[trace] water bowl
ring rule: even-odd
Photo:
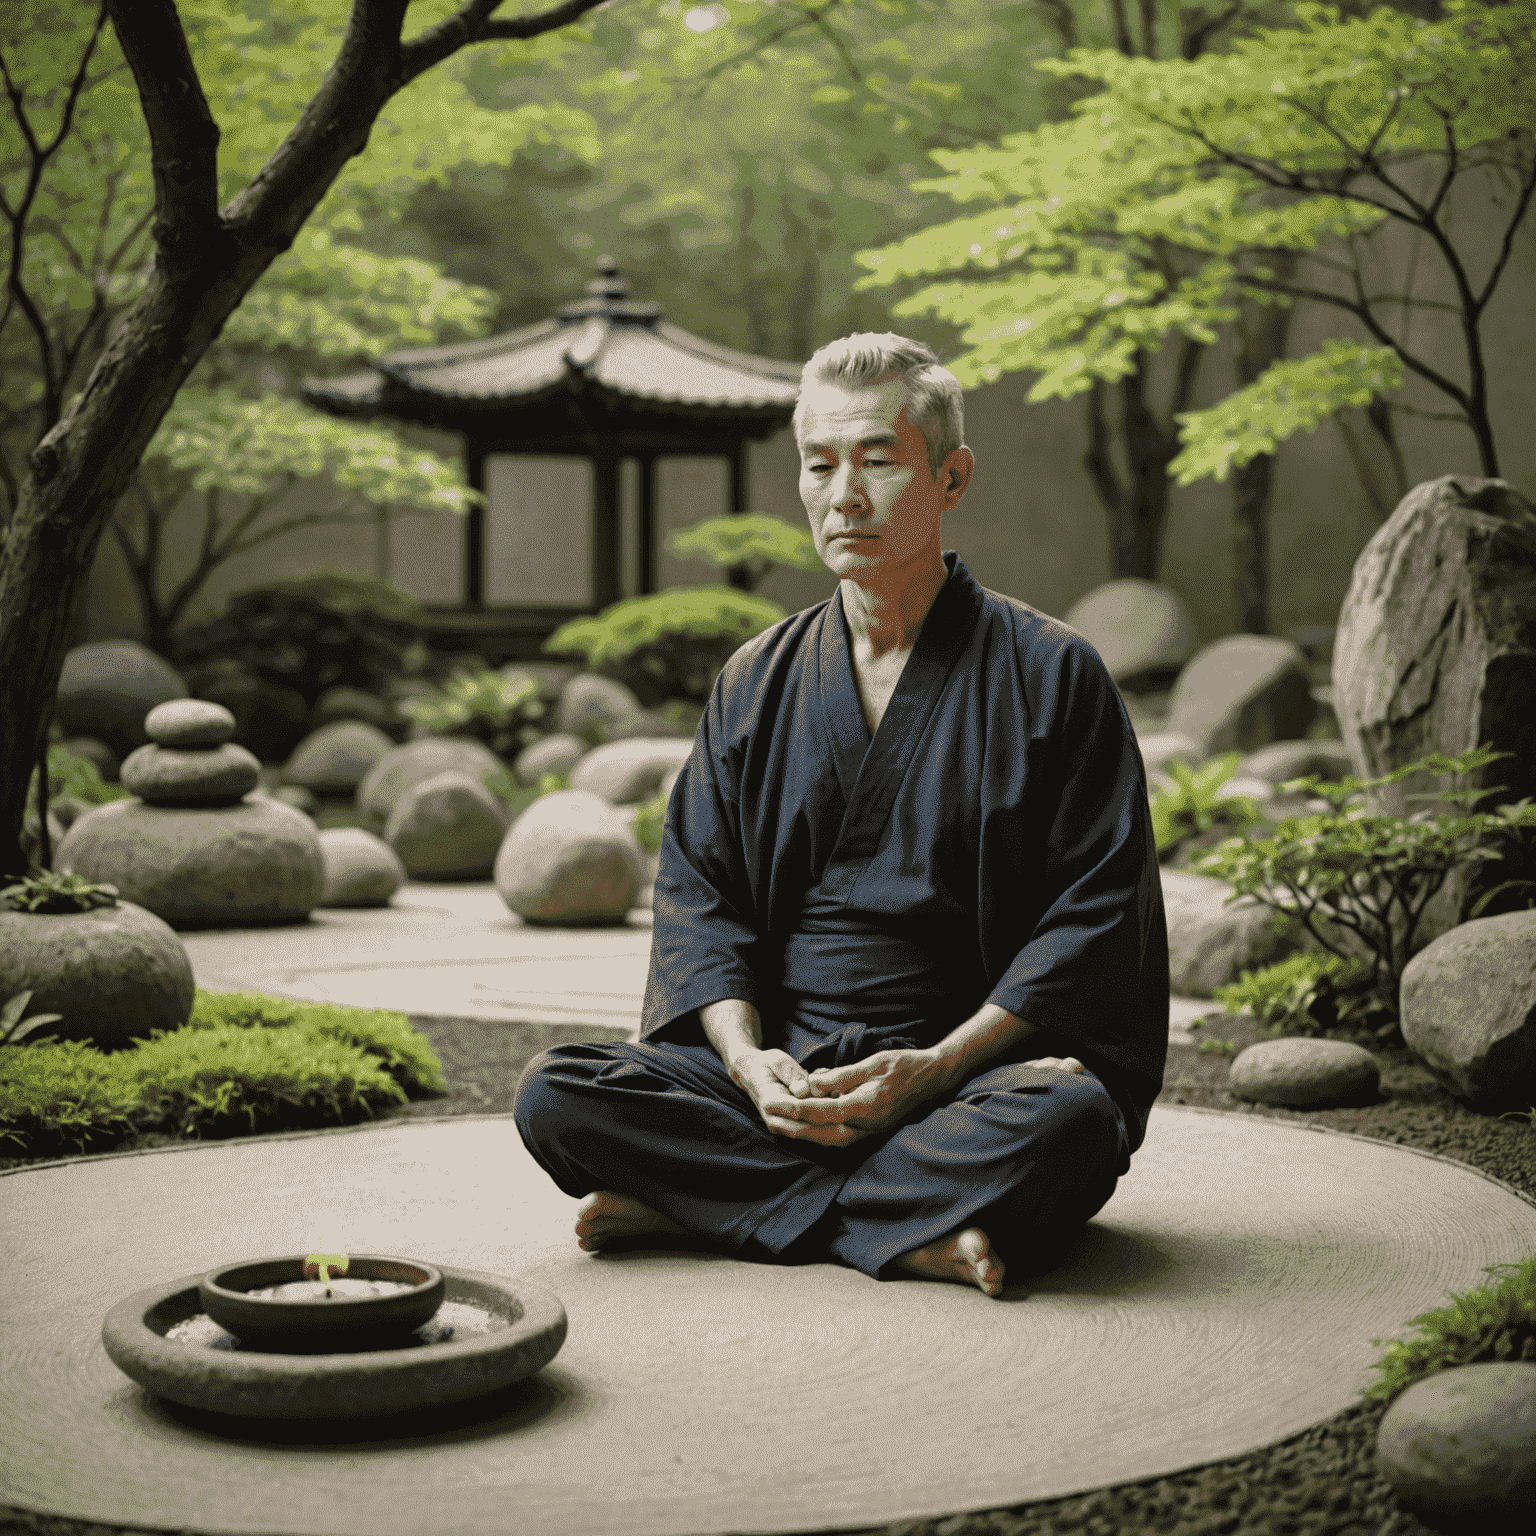
[[[346,1348],[409,1332],[429,1320],[443,1302],[446,1284],[441,1269],[421,1261],[377,1255],[351,1255],[345,1274],[331,1279],[332,1295],[326,1296],[319,1281],[305,1281],[303,1256],[296,1255],[228,1264],[204,1274],[197,1286],[202,1309],[219,1325],[243,1341],[256,1346]]]

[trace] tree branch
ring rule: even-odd
[[[174,0],[106,0],[121,48],[134,76],[150,138],[156,198],[154,236],[164,270],[170,278],[218,265],[222,259],[222,227],[217,204],[217,151],[220,134],[198,78]]]
[[[491,17],[503,0],[471,0],[452,15],[401,46],[400,55],[404,81],[408,82],[446,57],[471,44],[500,40],[528,40],[565,26],[607,1],[603,0],[565,0],[546,11],[530,16],[500,19]]]
[[[1515,234],[1529,207],[1536,188],[1536,156],[1534,154],[1527,173],[1523,178],[1515,209],[1503,233],[1500,250],[1481,293],[1476,296],[1474,313],[1479,316],[1487,304],[1510,258]]]

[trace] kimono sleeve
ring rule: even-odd
[[[739,810],[744,744],[731,740],[725,675],[721,675],[698,729],[692,753],[677,779],[668,805],[653,900],[653,936],[640,1037],[697,1038],[696,1009],[716,1001],[735,997],[761,1006],[767,988],[761,971],[765,944],[758,925],[742,841]]]
[[[988,996],[990,1001],[1054,1034],[1121,1079],[1144,1120],[1145,1108],[1160,1089],[1167,1051],[1169,962],[1160,877],[1141,754],[1118,693],[1098,653],[1074,635],[1061,646],[1042,678],[1030,737],[1032,772],[1025,790],[1027,818],[1038,830],[1036,893],[1018,951]]]

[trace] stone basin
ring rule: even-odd
[[[444,1298],[445,1281],[439,1269],[427,1263],[377,1255],[352,1256],[344,1280],[333,1280],[334,1295],[326,1298],[318,1282],[304,1282],[305,1259],[295,1255],[223,1266],[206,1274],[198,1284],[201,1307],[213,1320],[248,1344],[281,1348],[285,1343],[305,1341],[310,1349],[331,1342],[347,1348],[349,1339],[406,1332],[428,1322]]]
[[[563,1305],[551,1291],[484,1272],[443,1267],[444,1302],[439,1314],[456,1312],[460,1323],[445,1337],[435,1320],[394,1347],[325,1353],[245,1349],[205,1314],[199,1294],[199,1274],[161,1284],[126,1297],[109,1311],[102,1326],[102,1345],[117,1367],[159,1396],[190,1407],[247,1418],[286,1420],[376,1418],[465,1401],[524,1379],[550,1363],[565,1340],[567,1323]]]

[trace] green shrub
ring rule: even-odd
[[[514,682],[496,671],[460,669],[451,674],[440,687],[406,698],[400,706],[405,715],[434,735],[472,735],[500,755],[511,755],[540,738],[538,723],[547,713],[538,681],[530,677]]]
[[[1229,1013],[1249,1013],[1273,1035],[1317,1035],[1330,1029],[1366,1023],[1372,1012],[1369,968],[1362,960],[1347,961],[1336,955],[1303,952],[1261,969],[1244,971],[1237,982],[1216,988],[1214,994]]]
[[[1372,1367],[1380,1376],[1368,1389],[1368,1397],[1390,1402],[1416,1382],[1444,1369],[1465,1364],[1514,1361],[1536,1362],[1536,1258],[1535,1254],[1520,1263],[1489,1266],[1485,1273],[1504,1275],[1498,1282],[1450,1298],[1450,1304],[1412,1319],[1409,1326],[1419,1329],[1417,1337],[1388,1341],[1374,1338],[1371,1343],[1388,1346],[1382,1359]]]
[[[187,1027],[161,1032],[125,1051],[106,1054],[81,1041],[0,1046],[0,1135],[30,1152],[68,1143],[83,1149],[90,1143],[139,1131],[224,1135],[257,1129],[297,1128],[371,1117],[378,1108],[405,1101],[411,1092],[446,1092],[440,1061],[401,1013],[295,1001],[256,994],[198,992]]]
[[[664,699],[706,700],[721,667],[739,645],[786,617],[783,609],[769,600],[725,586],[683,587],[620,601],[596,614],[572,620],[559,627],[543,645],[552,654],[580,654],[591,668],[600,669],[630,686],[645,702],[656,703]]]
[[[1197,1046],[1198,1053],[1204,1055],[1235,1055],[1236,1047],[1232,1042],[1216,1037],[1204,1037]]]
[[[633,829],[636,839],[644,849],[653,854],[660,852],[668,800],[668,795],[659,793],[654,798],[644,803],[638,808],[633,824]]]
[[[51,804],[66,796],[75,798],[93,806],[131,797],[130,791],[120,784],[104,781],[95,763],[62,745],[51,745],[48,752],[49,800]],[[38,773],[34,770],[29,785],[26,814],[34,818],[37,813]]]
[[[20,912],[55,914],[81,913],[118,904],[118,891],[114,885],[93,883],[68,871],[45,871],[37,875],[24,877],[18,882],[0,890],[0,907]]]
[[[121,1137],[134,1129],[142,1104],[140,1087],[126,1076],[121,1065],[128,1052],[105,1055],[83,1041],[0,1045],[0,1140],[20,1144],[11,1151],[28,1153],[70,1145],[83,1150],[95,1139]]]
[[[1416,812],[1407,817],[1369,812],[1360,802],[1365,792],[1421,772],[1464,775],[1508,755],[1484,746],[1455,758],[1435,753],[1378,778],[1330,783],[1316,776],[1289,781],[1282,787],[1329,800],[1331,810],[1282,821],[1267,838],[1228,838],[1195,866],[1199,871],[1231,882],[1235,900],[1247,895],[1301,922],[1324,949],[1349,963],[1361,958],[1342,948],[1341,930],[1351,930],[1367,951],[1368,975],[1359,982],[1351,1007],[1378,1013],[1389,1021],[1376,1031],[1383,1037],[1396,1030],[1399,984],[1424,907],[1454,868],[1505,856],[1494,844],[1522,827],[1536,826],[1536,805],[1527,799],[1493,812],[1458,816]],[[1500,791],[1469,789],[1409,797],[1468,803]],[[1516,880],[1490,890],[1470,912],[1475,918],[1491,898]]]
[[[1172,762],[1167,769],[1175,781],[1175,788],[1155,791],[1150,800],[1153,829],[1160,858],[1170,856],[1184,841],[1213,829],[1219,822],[1240,829],[1260,818],[1256,803],[1248,796],[1219,797],[1218,790],[1232,776],[1241,758],[1236,752],[1207,762],[1194,771],[1182,762]]]
[[[823,567],[807,527],[764,513],[746,512],[713,517],[671,533],[665,542],[668,552],[679,558],[697,560],[722,569],[740,571],[749,583],[748,591],[754,590],[776,564],[802,569],[817,569]]]

